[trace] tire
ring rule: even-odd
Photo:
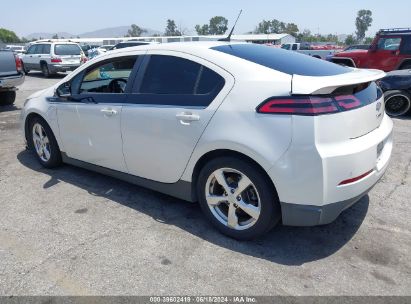
[[[4,106],[11,105],[13,104],[16,98],[16,92],[14,91],[3,91],[5,92],[0,92],[0,106]]]
[[[27,69],[23,62],[22,61],[22,65],[23,73],[24,71],[25,75],[29,75],[27,74],[31,71]]]
[[[47,63],[44,63],[44,61],[41,65],[41,70],[43,74],[44,77],[49,78],[51,75],[50,71],[48,67]]]
[[[266,233],[278,223],[281,217],[281,210],[277,194],[273,186],[264,172],[253,163],[244,159],[233,157],[221,157],[212,160],[203,167],[199,175],[197,185],[197,193],[202,210],[206,216],[217,229],[224,234],[232,238],[239,240],[248,240],[256,238]],[[243,179],[245,184],[250,186],[245,187],[239,196],[235,189],[241,192],[238,187]],[[224,188],[218,181],[226,184]]]
[[[40,164],[46,168],[53,168],[57,167],[62,164],[61,152],[59,148],[58,144],[53,133],[51,129],[44,119],[37,116],[29,120],[29,125],[27,137],[29,144],[30,149],[35,153],[36,157]],[[45,147],[40,147],[42,143]],[[48,153],[43,149],[47,149]],[[44,140],[45,137],[48,140]],[[37,134],[37,139],[35,138]],[[44,136],[42,140],[40,139]],[[39,128],[40,125],[41,131]]]
[[[385,101],[385,110],[388,115],[392,117],[395,117],[400,116],[405,114],[410,110],[411,106],[411,99],[410,94],[405,91],[399,90],[392,90],[384,93]]]

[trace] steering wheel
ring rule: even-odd
[[[114,79],[111,81],[110,82],[108,86],[109,92],[114,93],[124,93],[127,84],[127,80],[119,78],[120,79]]]

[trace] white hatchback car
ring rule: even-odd
[[[87,168],[189,201],[199,201],[206,216],[223,233],[238,239],[249,239],[265,233],[281,219],[284,225],[308,226],[331,223],[344,210],[364,196],[384,174],[391,156],[393,122],[384,112],[383,94],[374,81],[385,76],[382,71],[351,69],[285,50],[244,43],[209,42],[150,45],[112,51],[86,64],[51,88],[36,93],[28,98],[22,111],[23,126],[27,142],[43,166],[50,168],[66,163]]]

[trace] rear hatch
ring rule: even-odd
[[[4,77],[11,76],[19,74],[18,73],[16,66],[16,60],[13,52],[11,51],[0,51],[0,77]]]
[[[383,119],[384,109],[383,96],[382,92],[375,83],[375,81],[384,77],[385,73],[378,70],[365,70],[353,69],[348,73],[330,76],[317,77],[307,76],[293,75],[292,86],[292,95],[297,96],[311,96],[312,99],[318,98],[316,101],[319,105],[332,107],[331,113],[336,115],[323,115],[319,116],[319,122],[325,122],[324,127],[330,122],[335,126],[339,126],[340,130],[333,130],[334,136],[346,138],[357,138],[367,134],[379,127]]]
[[[54,51],[55,57],[61,59],[61,64],[73,65],[77,65],[81,64],[82,52],[81,48],[78,45],[74,44],[56,44],[54,47]]]

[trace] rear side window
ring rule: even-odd
[[[342,74],[350,72],[350,69],[322,60],[306,55],[295,52],[289,51],[283,49],[260,45],[252,44],[235,44],[231,45],[224,45],[211,48],[214,50],[247,60],[277,71],[292,75],[294,74],[306,76],[329,76]]]
[[[136,93],[131,95],[129,102],[137,104],[144,104],[205,107],[210,105],[225,85],[225,80],[222,76],[210,69],[196,62],[176,56],[156,55],[151,55],[147,63],[143,77],[137,84],[135,89]]]
[[[411,54],[411,36],[404,36],[402,46],[401,44],[400,53],[403,54]]]
[[[166,94],[189,95],[207,94],[211,93],[217,89],[221,89],[224,84],[224,79],[219,75],[210,69],[195,62],[182,58],[172,56],[152,55],[150,61],[146,70],[140,90],[141,93],[148,94]]]
[[[81,49],[78,45],[72,44],[56,44],[54,48],[54,53],[57,55],[80,55],[81,53]]]

